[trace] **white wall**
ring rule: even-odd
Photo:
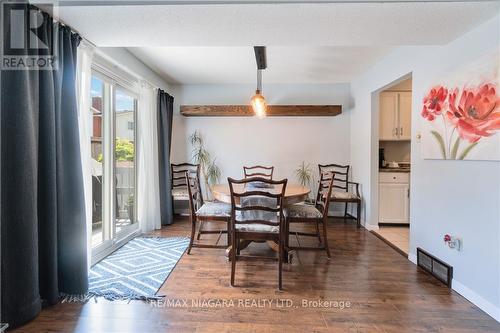
[[[255,85],[237,84],[233,85],[187,85],[174,87],[175,114],[173,124],[172,162],[190,161],[191,148],[187,143],[189,135],[199,129],[205,138],[208,149],[217,156],[217,164],[222,168],[222,180],[229,176],[236,177],[243,177],[242,165],[275,165],[275,179],[286,177],[295,182],[294,171],[303,160],[310,164],[317,174],[317,163],[350,163],[350,126],[348,113],[350,89],[349,84],[315,85],[270,84],[264,86],[263,93],[269,104],[342,104],[344,109],[341,115],[333,117],[272,117],[261,119],[250,117],[184,117],[179,114],[179,104],[248,104],[255,90]]]
[[[117,47],[101,47],[96,49],[96,54],[122,69],[127,73],[130,74],[136,78],[145,80],[158,88],[160,88],[170,93],[171,88],[168,83],[136,57],[125,48]]]
[[[396,80],[411,73],[413,81],[413,101],[411,158],[412,162],[411,185],[411,221],[410,258],[415,259],[416,247],[421,247],[454,266],[453,288],[474,302],[496,319],[500,320],[500,162],[424,160],[420,157],[421,148],[416,136],[420,129],[421,119],[420,115],[421,101],[428,86],[440,78],[439,76],[499,49],[499,17],[497,16],[449,44],[441,47],[403,47],[397,49],[351,83],[354,105],[351,115],[351,162],[355,179],[363,183],[363,193],[365,201],[365,222],[368,228],[374,228],[377,223],[377,156],[378,116],[376,91]],[[442,240],[445,233],[462,236],[464,241],[464,248],[461,253],[446,247]]]

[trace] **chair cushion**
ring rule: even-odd
[[[332,191],[331,196],[331,198],[338,199],[359,199],[359,197],[354,193],[342,191]]]
[[[311,205],[297,204],[285,208],[284,213],[286,217],[297,218],[322,218],[323,216],[321,212],[315,207]]]
[[[241,232],[261,232],[274,233],[278,233],[279,231],[279,226],[272,226],[263,224],[259,224],[255,223],[257,224],[236,224],[236,230],[237,230]]]
[[[208,217],[212,216],[217,217],[225,217],[229,218],[231,213],[231,205],[226,203],[220,202],[206,202],[196,211],[196,215],[199,216]]]
[[[188,192],[187,187],[176,187],[172,189],[172,195],[174,200],[188,200],[189,196]]]

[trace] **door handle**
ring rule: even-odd
[[[403,127],[401,127],[400,130],[400,135],[403,136]]]

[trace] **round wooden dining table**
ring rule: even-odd
[[[311,190],[308,187],[296,184],[287,184],[285,191],[284,204],[285,206],[302,202],[306,200]],[[231,198],[229,186],[228,184],[217,184],[212,187],[212,193],[215,199],[219,201],[227,203],[231,203]],[[235,184],[234,187],[236,192],[243,192],[244,184]],[[273,189],[262,189],[271,193],[276,192],[277,194],[277,190]]]
[[[310,188],[301,185],[295,184],[287,184],[285,191],[284,206],[286,206],[298,203],[303,202],[307,199],[310,192]],[[217,184],[212,187],[212,193],[215,199],[219,201],[227,203],[231,203],[231,196],[229,186],[229,184]],[[244,184],[233,184],[235,192],[244,192]],[[247,247],[252,241],[242,240],[239,245],[239,249],[241,250]],[[278,252],[278,245],[272,241],[268,241],[267,243],[274,251]],[[226,251],[226,255],[229,259],[232,249],[230,246]],[[274,192],[280,191],[278,189],[264,189],[265,191]]]

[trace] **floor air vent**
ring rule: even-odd
[[[417,248],[417,265],[426,271],[451,288],[451,283],[453,275],[453,267],[449,265],[425,251],[420,248]]]

